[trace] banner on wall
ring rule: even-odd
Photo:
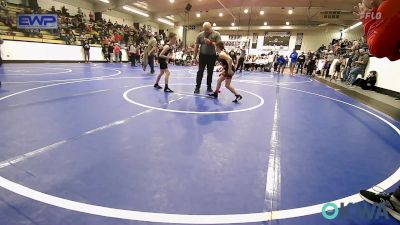
[[[257,47],[258,37],[258,33],[253,33],[252,42],[251,48],[254,49],[258,48]]]
[[[295,47],[296,50],[300,50],[302,45],[303,39],[303,35],[305,34],[301,33],[297,33]]]
[[[238,40],[242,39],[242,36],[240,35],[230,35],[228,36],[229,40]]]
[[[221,35],[221,39],[225,46],[225,49],[228,51],[232,50],[230,49],[235,49],[241,46],[246,46],[247,44],[247,38],[245,38],[241,35]]]
[[[264,49],[271,50],[288,50],[289,48],[289,44],[291,33],[289,32],[265,32],[264,41]]]

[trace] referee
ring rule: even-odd
[[[205,69],[207,65],[207,92],[213,92],[211,87],[212,81],[213,71],[217,57],[215,49],[215,43],[221,40],[221,35],[217,32],[212,30],[212,25],[208,22],[203,23],[203,31],[199,33],[197,37],[196,42],[194,53],[194,58],[197,62],[197,55],[199,52],[199,48],[200,46],[199,63],[199,69],[197,73],[196,83],[196,87],[194,93],[199,94],[203,76]]]

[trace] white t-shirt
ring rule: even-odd
[[[261,59],[257,59],[256,62],[258,64],[264,64],[264,60],[260,58]]]
[[[320,61],[319,59],[317,66],[317,70],[323,70],[324,66],[326,62],[326,60],[325,59],[321,59]]]
[[[268,58],[268,63],[273,63],[274,59],[274,55],[269,55]]]
[[[332,62],[334,59],[334,55],[333,54],[329,54],[327,60],[327,61]]]
[[[177,53],[176,51],[175,58],[176,59],[181,60],[182,58],[183,52],[182,51],[178,51]]]
[[[130,45],[129,50],[129,52],[133,54],[136,53],[136,47],[134,45]]]

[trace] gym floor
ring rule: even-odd
[[[0,225],[37,224],[41,225],[88,224],[104,225],[115,224],[261,224],[302,225],[340,224],[347,225],[391,225],[400,223],[393,219],[341,218],[326,220],[321,213],[322,205],[329,202],[355,204],[349,208],[362,208],[365,204],[358,195],[359,190],[377,186],[388,191],[400,184],[400,122],[317,81],[301,75],[294,77],[258,72],[245,72],[235,75],[233,84],[244,98],[239,104],[232,103],[234,97],[224,86],[218,100],[206,97],[204,85],[199,96],[193,94],[197,67],[170,66],[171,73],[170,88],[176,92],[168,94],[153,88],[155,76],[124,64],[7,64],[0,68],[0,79],[3,83],[0,92]]]

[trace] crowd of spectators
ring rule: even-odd
[[[135,55],[135,62],[139,62],[142,55],[147,44],[148,38],[148,33],[152,28],[144,25],[141,27],[130,26],[109,20],[101,19],[96,20],[93,12],[84,13],[82,9],[78,7],[77,13],[73,15],[64,5],[58,10],[54,5],[49,9],[43,9],[39,6],[29,7],[22,5],[18,5],[22,9],[21,13],[29,14],[34,13],[49,13],[58,15],[58,30],[47,30],[50,34],[58,38],[68,45],[82,45],[80,46],[100,45],[106,61],[111,62],[122,62],[122,51],[126,50],[131,60],[130,55]],[[15,35],[15,32],[21,32],[27,37],[33,37],[44,38],[40,29],[24,29],[18,30],[15,24],[16,18],[9,14],[7,7],[7,1],[3,0],[0,3],[0,9],[1,13],[0,20],[2,22],[12,30],[5,34],[11,35]],[[182,46],[182,42],[180,39],[176,47],[177,56],[176,64],[186,64],[182,57],[187,55],[188,50]],[[164,43],[167,35],[164,33],[155,35],[155,38],[161,47]],[[89,54],[85,54],[85,62],[87,59]],[[130,51],[135,50],[134,54]]]
[[[317,50],[315,54],[318,61],[315,68],[315,73],[326,78],[326,77],[330,77],[331,80],[340,80],[347,83],[349,85],[354,87],[358,83],[356,79],[363,78],[370,59],[368,48],[363,39],[351,42],[346,39],[344,40],[334,40],[331,44],[327,46],[323,45]]]
[[[29,14],[34,13],[49,13],[58,15],[58,30],[46,30],[52,35],[57,36],[67,44],[81,44],[85,41],[91,44],[101,44],[105,38],[109,39],[116,43],[127,45],[130,42],[144,42],[149,28],[145,26],[136,29],[133,25],[130,26],[109,20],[108,21],[104,19],[96,20],[93,11],[85,14],[82,9],[78,7],[77,13],[73,16],[64,5],[60,9],[56,9],[53,5],[50,9],[43,9],[39,6],[27,7],[23,5],[18,5],[22,9],[21,13]],[[11,15],[7,9],[7,1],[3,0],[0,3],[0,9],[1,13],[0,20],[2,22],[11,29],[11,34],[14,32],[21,32],[25,34],[25,36],[42,38],[43,36],[40,29],[28,30],[24,29],[18,30],[15,24],[16,20],[15,16]],[[159,36],[155,37],[159,39],[163,37]]]
[[[65,41],[66,44],[78,44],[75,42],[85,41],[91,44],[102,44],[109,41],[121,45],[127,45],[134,42],[139,43],[144,42],[148,31],[148,27],[144,26],[140,28],[135,28],[132,23],[131,27],[126,24],[120,24],[117,22],[112,22],[111,20],[101,19],[96,20],[92,11],[87,14],[85,14],[79,7],[76,15],[71,15],[65,7],[62,7],[61,10],[56,10],[53,5],[49,12],[52,13],[57,13],[59,16],[59,34],[61,39]],[[158,36],[155,38],[162,38]]]
[[[336,81],[340,80],[348,85],[352,87],[360,83],[360,78],[365,80],[364,74],[369,62],[369,54],[368,47],[362,39],[360,40],[350,41],[347,39],[342,40],[334,40],[328,45],[322,44],[319,48],[314,51],[302,52],[293,51],[289,56],[281,53],[272,51],[266,54],[254,55],[246,55],[244,62],[244,70],[249,71],[258,71],[271,72],[271,71],[282,74],[285,73],[285,68],[290,68],[290,75],[298,74],[302,74],[310,76],[318,76],[326,78],[328,77],[332,81]],[[371,80],[376,80],[377,75],[375,71],[367,77]],[[238,48],[235,50],[231,50],[236,53],[236,57],[239,57],[240,49]],[[371,81],[372,87],[373,87],[375,83]],[[236,65],[239,67],[242,65]]]

